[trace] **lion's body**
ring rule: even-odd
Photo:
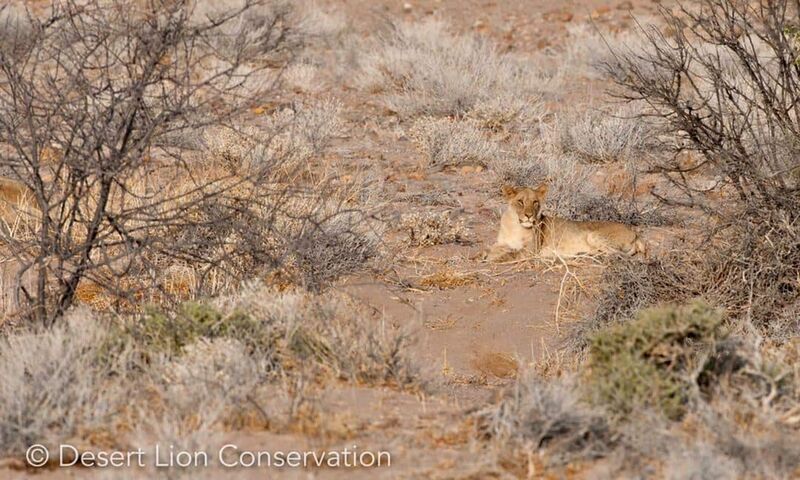
[[[547,189],[541,186],[538,190],[526,188],[522,189],[505,188],[504,192],[509,203],[502,216],[496,242],[487,255],[489,260],[498,261],[516,257],[524,253],[533,254],[542,257],[572,257],[584,254],[594,255],[598,254],[619,253],[630,255],[645,253],[645,245],[634,230],[628,226],[620,223],[600,221],[582,222],[541,215],[541,209]]]
[[[0,224],[13,225],[23,213],[28,214],[35,209],[34,196],[31,190],[23,184],[14,180],[0,177]]]

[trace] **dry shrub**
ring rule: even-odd
[[[687,170],[677,156],[657,158],[651,167],[665,174],[680,190],[668,200],[678,203],[699,206],[729,218],[762,216],[765,211],[798,212],[797,180],[792,173],[798,166],[798,121],[795,107],[800,101],[796,41],[797,5],[790,0],[780,0],[755,4],[733,0],[703,0],[694,5],[682,5],[674,10],[662,9],[661,13],[672,34],[668,39],[658,25],[649,25],[641,29],[646,44],[638,48],[618,50],[606,66],[606,71],[621,89],[620,95],[629,100],[646,102],[673,135],[672,148],[700,153],[705,171],[722,179],[717,188],[733,190],[738,201],[717,205],[704,201],[701,190],[693,186],[686,175]]]
[[[669,453],[664,467],[669,479],[702,478],[716,479],[739,478],[763,478],[767,479],[794,478],[798,475],[798,459],[800,452],[791,432],[754,434],[739,431],[727,421],[718,419],[704,426],[704,433],[712,437],[708,439],[685,438],[676,434],[667,446]]]
[[[174,431],[163,438],[157,437],[161,443],[178,435],[185,436],[193,431],[206,433],[250,414],[263,426],[268,426],[272,418],[266,416],[264,402],[257,401],[257,390],[264,385],[272,372],[269,360],[251,354],[243,343],[231,338],[213,338],[200,338],[184,348],[181,355],[173,357],[160,357],[149,367],[145,380],[148,390],[157,392],[158,399],[148,399],[160,405],[161,409],[149,407],[147,412],[142,412],[139,416],[144,423],[156,426],[156,434],[166,433],[165,427]]]
[[[359,213],[343,213],[327,219],[318,226],[310,226],[289,248],[293,248],[290,260],[285,268],[296,271],[295,276],[304,287],[313,291],[319,291],[336,280],[364,268],[367,263],[378,256],[381,243],[381,230],[370,229],[369,220]]]
[[[224,258],[213,267],[225,277],[235,272],[240,278],[266,266],[289,282],[317,291],[344,275],[359,269],[378,254],[382,227],[373,214],[381,208],[363,194],[368,188],[366,180],[357,173],[346,176],[340,173],[338,166],[322,158],[329,143],[342,132],[341,105],[333,100],[325,100],[312,105],[297,105],[265,116],[262,128],[218,129],[206,131],[205,138],[211,154],[206,161],[223,166],[235,178],[243,178],[231,193],[199,213],[212,228],[194,232],[196,238],[207,238],[205,244],[220,251],[216,256]],[[226,222],[213,221],[221,216]],[[253,200],[243,203],[244,196]]]
[[[125,384],[127,372],[122,359],[126,353],[123,349],[117,357],[107,358],[102,355],[102,347],[109,335],[108,329],[85,311],[72,314],[68,320],[49,330],[22,332],[9,335],[0,340],[0,370],[4,378],[0,390],[0,453],[14,455],[21,454],[32,444],[56,445],[61,441],[75,437],[89,430],[106,428],[112,423],[117,410],[127,402]]]
[[[795,212],[763,212],[765,216],[751,221],[742,221],[725,229],[721,235],[725,239],[718,252],[706,252],[706,263],[703,267],[704,283],[715,303],[726,308],[731,315],[740,320],[754,325],[768,337],[782,342],[800,335],[800,216]]]
[[[641,161],[640,157],[650,150],[650,138],[653,134],[642,119],[640,110],[631,106],[625,106],[612,111],[590,109],[584,112],[569,114],[558,117],[551,129],[546,131],[545,137],[552,148],[564,154],[573,155],[586,163],[604,163],[631,160]]]
[[[671,34],[668,38],[657,24],[642,28],[644,45],[617,50],[605,68],[621,89],[621,95],[631,101],[646,102],[670,134],[668,149],[698,153],[698,165],[687,167],[679,154],[650,157],[647,167],[663,173],[673,188],[661,198],[667,205],[692,207],[713,218],[710,234],[698,240],[702,245],[665,260],[643,276],[641,268],[621,276],[614,285],[641,284],[650,294],[648,301],[685,300],[699,294],[726,311],[731,323],[739,329],[754,326],[768,338],[780,342],[796,336],[800,330],[797,319],[800,294],[800,237],[798,230],[797,160],[798,132],[795,106],[799,99],[796,39],[796,5],[784,0],[754,4],[729,0],[703,0],[695,5],[661,10]],[[711,189],[717,196],[707,195],[709,189],[688,174],[702,167],[703,174],[715,177]],[[614,300],[607,294],[600,306],[629,301],[627,296]]]
[[[220,162],[233,172],[243,176],[255,174],[254,181],[266,182],[290,182],[302,179],[317,187],[324,179],[324,172],[314,172],[308,164],[321,155],[332,140],[343,133],[342,106],[338,101],[328,98],[309,104],[299,103],[264,116],[259,127],[217,128],[206,129],[202,138],[211,155],[210,162]]]
[[[615,32],[600,30],[597,24],[582,23],[568,25],[569,36],[565,47],[559,56],[558,75],[594,79],[600,79],[606,76],[605,65],[614,60],[614,55],[619,52],[627,52],[637,49],[641,50],[646,48],[647,39],[637,31],[625,30]],[[638,21],[644,22],[649,19],[637,16]]]
[[[449,212],[417,212],[404,215],[400,218],[400,229],[408,234],[404,241],[410,246],[428,246],[452,243],[462,243],[468,241],[468,235],[463,219],[454,220]]]
[[[253,50],[270,52],[274,63],[280,54],[291,60],[301,59],[300,66],[313,55],[309,50],[324,48],[335,42],[347,28],[346,20],[342,14],[327,11],[315,2],[307,0],[296,1],[282,0],[259,0],[237,21],[225,26],[216,39],[216,47],[228,49],[241,49],[242,54],[251,55]],[[199,19],[219,19],[243,7],[249,0],[201,0],[194,2],[193,17]]]
[[[343,132],[340,103],[323,98],[312,106],[300,104],[272,111],[282,95],[280,76],[286,67],[303,69],[294,58],[331,31],[332,25],[314,25],[312,19],[325,19],[325,13],[295,2],[242,0],[233,3],[208,0],[186,3],[166,2],[59,2],[40,15],[27,17],[34,36],[12,35],[3,38],[23,57],[2,54],[2,78],[26,87],[5,89],[2,136],[15,148],[4,151],[0,164],[34,194],[38,223],[29,235],[3,232],[3,258],[12,258],[41,279],[35,289],[16,288],[17,309],[49,325],[71,305],[80,284],[105,287],[105,298],[91,304],[132,306],[146,298],[169,300],[173,288],[160,278],[160,272],[177,265],[193,270],[192,292],[179,291],[181,297],[219,293],[257,272],[281,270],[285,258],[296,273],[293,281],[317,290],[375,254],[375,225],[361,203],[359,179],[347,180],[324,154],[329,142]],[[266,112],[256,128],[243,128],[241,122]],[[16,118],[39,119],[24,129],[11,126]],[[352,253],[341,245],[354,241],[360,246],[338,266],[337,259]],[[287,247],[303,244],[308,251],[287,253]],[[318,243],[319,259],[307,247]],[[70,57],[57,69],[53,59]],[[355,226],[359,212],[366,225]],[[328,273],[318,276],[309,264]],[[42,87],[43,74],[52,85]],[[30,115],[29,109],[47,113]],[[291,210],[302,203],[304,211]]]
[[[587,346],[588,338],[606,327],[622,323],[633,317],[638,311],[659,304],[685,301],[689,295],[700,296],[700,291],[692,292],[691,287],[694,276],[694,269],[687,268],[689,259],[680,252],[673,252],[661,257],[655,257],[644,261],[620,258],[606,266],[599,282],[599,292],[593,300],[595,305],[593,311],[573,327],[573,331],[570,340],[573,349],[581,350]]]
[[[6,148],[0,160],[5,173],[31,190],[38,212],[36,235],[22,236],[3,233],[3,258],[13,258],[38,276],[37,289],[18,289],[18,307],[25,315],[49,326],[72,305],[78,285],[87,279],[106,287],[114,296],[135,296],[136,292],[122,290],[124,277],[151,276],[168,258],[192,259],[198,269],[222,263],[204,254],[229,253],[219,246],[227,240],[226,224],[236,217],[245,200],[255,203],[267,196],[241,187],[246,181],[198,161],[198,152],[191,150],[193,136],[207,128],[233,125],[252,108],[276,97],[279,75],[303,42],[296,11],[290,2],[242,0],[233,5],[208,2],[66,1],[26,16],[31,35],[5,35],[2,43],[14,53],[0,56],[0,77],[10,86],[1,94],[0,136]],[[219,236],[199,234],[218,229]],[[18,118],[28,119],[21,129]],[[234,199],[237,193],[250,196]]]
[[[240,343],[247,353],[258,358],[264,375],[271,374],[273,379],[293,372],[310,371],[323,376],[331,376],[360,383],[393,384],[402,387],[413,385],[416,380],[415,370],[404,349],[411,339],[403,332],[386,329],[382,322],[372,318],[365,309],[341,295],[327,294],[275,293],[255,284],[236,296],[218,299],[215,305],[188,301],[172,312],[153,310],[127,321],[107,343],[105,349],[112,355],[125,349],[132,349],[138,359],[135,365],[140,368],[159,356],[180,357],[199,340],[232,339]]]
[[[721,233],[712,234],[716,241],[700,237],[695,242],[703,245],[689,246],[685,245],[660,258],[654,258],[643,262],[633,259],[622,259],[611,264],[604,274],[594,312],[577,326],[576,344],[581,346],[588,333],[628,319],[639,309],[667,302],[684,302],[699,295],[725,311],[732,324],[739,329],[752,325],[770,339],[780,342],[796,337],[800,328],[798,323],[800,263],[800,239],[797,228],[788,217],[774,214],[772,218],[765,217],[756,223],[742,221],[725,227]]]
[[[299,93],[318,94],[328,88],[320,77],[319,67],[306,63],[300,63],[288,67],[284,75],[284,79],[288,87],[292,90]]]
[[[737,460],[726,456],[717,450],[714,445],[703,441],[695,440],[687,445],[682,443],[675,442],[666,460],[665,469],[668,479],[675,480],[690,478],[701,479],[717,479],[742,478],[743,472]]]
[[[749,403],[749,399],[717,392],[718,397],[710,403],[700,403],[686,422],[686,429],[675,428],[668,434],[661,454],[666,458],[665,469],[671,474],[671,478],[683,478],[717,472],[720,478],[795,478],[800,471],[800,446],[796,443],[797,425],[787,425],[784,420],[786,416],[769,404]],[[725,382],[720,382],[719,389],[724,390],[728,388]],[[745,366],[739,373],[748,371]],[[757,388],[750,393],[757,393]]]
[[[582,402],[573,382],[565,379],[548,382],[529,376],[518,381],[513,388],[495,405],[488,406],[474,414],[479,435],[499,442],[505,446],[511,445],[516,448],[529,449],[544,453],[548,461],[554,464],[563,464],[579,459],[595,459],[609,453],[614,448],[615,438],[601,411],[592,408]]]
[[[117,320],[112,327],[81,312],[45,332],[11,332],[0,343],[0,366],[5,378],[0,393],[0,455],[20,455],[31,443],[57,444],[71,439],[85,445],[101,438],[119,447],[136,436],[179,445],[203,445],[214,433],[229,429],[286,429],[312,413],[312,389],[331,381],[415,390],[425,386],[408,349],[409,336],[342,294],[278,293],[255,285],[236,296],[217,299],[215,304],[188,302],[175,312],[153,311],[137,317]]]
[[[488,42],[472,36],[459,36],[449,33],[447,25],[437,20],[426,20],[416,23],[392,23],[377,45],[367,49],[361,61],[361,71],[357,79],[358,86],[365,90],[381,94],[384,106],[405,116],[412,117],[420,115],[462,117],[474,111],[473,115],[490,127],[504,124],[524,122],[538,115],[537,88],[542,79],[525,63],[509,55],[501,54]]]
[[[492,160],[489,167],[494,176],[494,185],[498,188],[504,185],[525,186],[534,186],[549,180],[548,164],[542,156],[534,154],[529,144],[526,144],[516,152],[510,152],[499,155]],[[573,171],[565,170],[563,174],[569,175]],[[552,181],[557,181],[555,177]]]
[[[23,5],[16,3],[11,3],[0,6],[0,53],[13,55],[15,54],[13,47],[22,48],[25,44],[26,38],[30,38],[32,34],[32,25],[28,16],[30,14]]]
[[[330,293],[319,295],[292,293],[279,294],[267,293],[260,287],[255,286],[237,296],[219,300],[218,305],[223,310],[248,314],[266,328],[278,332],[280,357],[290,359],[282,367],[286,369],[299,368],[306,364],[315,364],[335,377],[366,384],[391,384],[401,387],[414,388],[418,381],[417,370],[406,349],[412,339],[404,332],[385,324],[384,319],[374,318],[368,309],[343,295]],[[267,335],[268,339],[277,335]]]
[[[777,345],[752,330],[730,336],[722,325],[721,310],[715,310],[700,302],[685,306],[642,310],[634,321],[605,329],[593,338],[585,386],[589,396],[620,416],[615,426],[622,439],[618,453],[627,460],[621,468],[635,468],[636,462],[663,461],[667,472],[680,478],[686,474],[695,474],[713,461],[713,472],[735,472],[735,477],[788,478],[798,471],[800,457],[793,438],[800,423],[800,387],[796,360],[800,351],[796,342]],[[664,419],[678,419],[682,422],[670,423]]]
[[[449,119],[439,119],[431,117],[424,117],[415,121],[409,133],[410,137],[419,151],[423,154],[429,165],[440,168],[451,166],[474,165],[486,166],[501,154],[498,144],[487,137],[485,133],[480,130],[474,122]]]

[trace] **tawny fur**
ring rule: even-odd
[[[6,178],[0,177],[0,225],[13,225],[22,214],[29,214],[36,209],[33,192],[25,185],[17,181]]]
[[[634,255],[638,253],[645,254],[645,244],[632,228],[621,223],[602,221],[583,222],[544,216],[542,210],[547,190],[547,185],[542,185],[535,189],[527,188],[503,187],[503,193],[509,204],[502,216],[496,243],[487,251],[486,258],[491,261],[505,261],[514,259],[526,254],[547,258],[560,257],[573,257],[583,254],[593,255],[615,253]]]

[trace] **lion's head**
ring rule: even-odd
[[[523,187],[502,186],[502,192],[513,212],[515,212],[521,226],[528,229],[532,228],[536,223],[542,219],[542,208],[548,187],[545,183],[535,189]]]

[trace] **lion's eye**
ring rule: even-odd
[[[524,203],[522,199],[518,200],[517,202],[520,206],[524,206]]]

